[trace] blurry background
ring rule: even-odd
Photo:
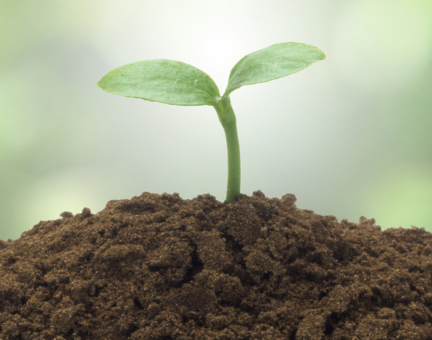
[[[95,83],[111,69],[138,60],[161,58],[178,60],[194,65],[210,75],[224,92],[231,68],[244,55],[279,42],[295,41],[315,45],[326,53],[327,58],[294,75],[267,83],[243,87],[230,96],[237,118],[242,160],[242,192],[248,195],[259,188],[268,197],[280,197],[288,192],[296,195],[298,207],[356,222],[360,216],[374,217],[383,228],[419,226],[432,231],[431,205],[432,201],[432,2],[428,0],[297,1],[289,0],[193,0],[67,1],[0,1],[0,239],[16,238],[41,220],[56,219],[63,210],[77,213],[87,206],[95,213],[103,208],[108,200],[134,197],[145,191],[176,193],[187,199],[209,192],[222,202],[225,197],[227,168],[225,135],[212,107],[178,107],[109,95],[99,89]]]

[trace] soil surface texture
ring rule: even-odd
[[[115,340],[132,339],[155,340],[311,340],[329,339],[340,340],[382,340],[387,339],[432,340],[432,234],[420,228],[381,230],[374,220],[361,217],[358,224],[296,208],[294,195],[288,194],[279,199],[266,197],[259,190],[251,196],[241,195],[231,204],[221,203],[210,195],[202,195],[190,200],[184,200],[178,195],[145,193],[129,200],[110,201],[102,212],[93,215],[87,207],[79,214],[64,212],[61,219],[39,223],[16,240],[0,241],[0,340]]]

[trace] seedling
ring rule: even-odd
[[[242,86],[266,82],[298,72],[318,61],[325,59],[325,54],[318,48],[307,44],[291,42],[276,44],[249,54],[242,58],[231,70],[227,87],[222,97],[218,88],[209,75],[191,65],[178,61],[159,59],[139,61],[122,66],[109,72],[98,82],[98,86],[107,92],[118,95],[136,98],[173,105],[188,106],[209,105],[214,107],[225,132],[228,157],[228,178],[226,202],[232,202],[240,193],[240,181],[241,175],[239,143],[236,124],[236,117],[231,104],[229,94]]]

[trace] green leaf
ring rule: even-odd
[[[225,92],[225,96],[244,85],[248,85],[270,81],[279,78],[298,72],[318,61],[325,59],[325,54],[318,48],[307,44],[291,42],[276,44],[249,54],[244,57],[235,65],[231,71],[227,88]]]
[[[119,67],[109,72],[98,82],[98,86],[107,92],[121,96],[138,98],[151,101],[175,105],[195,106],[198,105],[216,105],[220,95],[218,88],[210,76],[198,69],[188,64],[177,61],[162,59],[139,61]]]

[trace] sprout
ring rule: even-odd
[[[232,202],[240,193],[241,172],[240,161],[240,151],[236,123],[236,117],[231,104],[229,94],[242,86],[266,82],[298,72],[318,61],[325,59],[325,54],[318,48],[307,44],[291,42],[276,44],[249,54],[242,58],[232,69],[229,78],[228,85],[222,97],[218,88],[209,75],[191,65],[177,61],[161,59],[139,61],[122,66],[109,72],[98,82],[98,86],[107,92],[118,95],[136,98],[173,105],[188,106],[209,105],[215,108],[225,132],[228,157],[228,178],[226,202]]]

